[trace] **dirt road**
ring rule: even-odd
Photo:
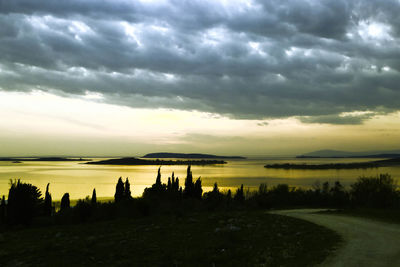
[[[381,222],[363,218],[347,216],[326,214],[317,214],[315,209],[299,209],[297,210],[285,210],[270,212],[277,214],[290,216],[302,219],[324,226],[333,230],[340,234],[344,240],[343,246],[330,256],[326,260],[321,266],[366,266],[370,267],[377,266],[400,266],[400,225]]]

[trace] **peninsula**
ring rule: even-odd
[[[294,164],[290,163],[276,164],[268,164],[264,166],[265,168],[282,169],[307,169],[311,170],[316,169],[314,170],[327,169],[351,169],[374,168],[383,167],[396,166],[400,166],[400,158],[395,158],[391,159],[381,160],[365,162],[343,163],[339,163],[317,164]]]
[[[160,159],[152,160],[140,159],[132,157],[128,158],[111,159],[107,160],[87,162],[83,164],[105,165],[207,165],[222,164],[226,164],[226,162],[221,160],[158,160]]]

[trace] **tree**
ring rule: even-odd
[[[65,193],[62,198],[61,201],[60,210],[61,212],[66,210],[70,208],[70,200],[69,193]]]
[[[266,183],[261,183],[259,186],[258,193],[261,195],[265,195],[267,194],[267,190],[268,188]]]
[[[124,184],[122,180],[122,178],[121,176],[118,180],[116,187],[116,191],[114,196],[115,200],[115,202],[119,202],[124,199]]]
[[[217,183],[215,183],[212,191],[208,192],[204,194],[204,198],[206,202],[209,207],[207,207],[213,209],[217,207],[223,199],[223,194],[220,193]]]
[[[332,204],[335,206],[339,206],[339,207],[343,206],[348,203],[348,195],[341,183],[338,181],[336,181],[334,185],[330,190],[332,198]]]
[[[49,182],[46,187],[46,190],[44,202],[44,215],[47,216],[51,216],[52,212],[52,198],[50,193],[49,192]]]
[[[129,199],[133,198],[131,196],[130,183],[128,179],[128,178],[127,176],[125,183],[124,195],[125,199]]]
[[[96,205],[97,203],[96,189],[94,187],[92,195],[91,202],[92,205]]]
[[[201,199],[202,198],[202,194],[203,190],[202,189],[201,178],[199,177],[196,181],[194,185],[193,194],[194,197],[198,199]]]
[[[238,202],[244,202],[245,199],[244,196],[243,184],[241,184],[241,187],[237,189],[235,196],[234,195],[234,200]]]
[[[18,180],[12,181],[11,179],[8,199],[7,212],[7,216],[10,224],[30,224],[34,216],[35,216],[41,213],[39,211],[44,199],[40,196],[42,195],[39,189],[35,186],[27,183],[23,183]]]
[[[157,176],[155,184],[157,188],[161,188],[162,187],[161,178],[161,167],[159,167]]]
[[[396,201],[396,185],[394,179],[388,174],[381,174],[377,177],[360,177],[357,182],[351,185],[351,192],[350,192],[353,203],[357,205],[375,207],[389,207],[394,205]]]
[[[167,187],[167,191],[171,191],[172,188],[171,177],[168,177]]]
[[[5,223],[6,217],[6,209],[5,196],[3,195],[0,206],[0,223]]]
[[[232,194],[230,189],[229,189],[226,196],[228,201],[230,201],[232,198]]]
[[[322,186],[322,194],[326,195],[330,194],[329,193],[330,186],[328,181],[326,182],[324,182]]]
[[[193,197],[194,195],[194,187],[192,174],[191,170],[191,166],[189,165],[187,169],[187,175],[185,181],[185,186],[183,192],[184,196],[189,197]]]
[[[212,193],[217,194],[219,194],[219,189],[217,183],[214,183],[214,187],[213,188]]]

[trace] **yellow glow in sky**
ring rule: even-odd
[[[319,149],[339,149],[351,151],[385,149],[398,149],[397,142],[400,136],[400,113],[395,113],[373,118],[360,125],[305,124],[294,118],[263,120],[237,120],[211,113],[165,109],[138,109],[102,103],[102,95],[88,95],[77,98],[67,98],[36,91],[31,93],[0,92],[0,152],[1,156],[46,155],[97,155],[101,156],[124,155],[141,155],[146,153],[160,151],[250,155],[292,155]],[[347,116],[355,114],[343,114]]]

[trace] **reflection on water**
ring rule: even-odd
[[[20,179],[38,186],[44,193],[46,184],[50,182],[50,190],[54,200],[59,200],[65,192],[69,192],[71,199],[76,199],[91,195],[92,190],[96,187],[97,197],[113,197],[118,177],[130,177],[132,195],[140,196],[145,188],[154,183],[158,166],[122,166],[86,165],[79,162],[25,162],[17,164],[10,162],[0,162],[0,194],[8,195],[9,179]],[[344,185],[348,185],[360,176],[375,176],[381,173],[389,173],[396,179],[400,177],[400,167],[388,167],[368,169],[316,170],[291,170],[267,169],[262,166],[268,163],[306,163],[310,164],[370,161],[376,159],[306,159],[284,158],[252,158],[244,160],[229,160],[227,164],[220,166],[192,166],[194,179],[201,176],[204,191],[212,190],[212,186],[216,181],[221,189],[234,188],[242,184],[246,187],[256,187],[261,183],[266,183],[270,186],[280,183],[287,183],[292,186],[309,187],[317,181],[331,181],[340,180]],[[186,166],[162,166],[162,181],[166,182],[173,171],[180,179],[180,184],[183,185],[186,174]]]

